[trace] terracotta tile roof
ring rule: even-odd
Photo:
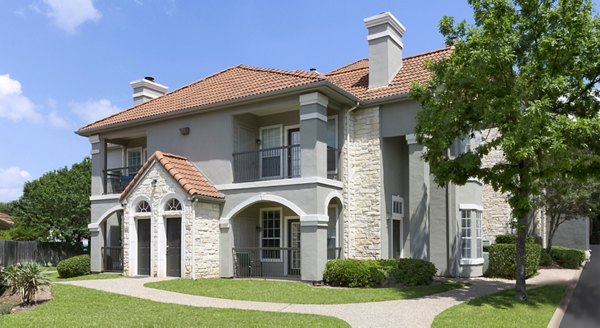
[[[346,90],[362,100],[371,100],[394,95],[406,94],[410,91],[410,87],[413,82],[425,82],[431,77],[431,73],[427,69],[425,64],[429,61],[435,62],[450,56],[452,50],[450,48],[446,48],[404,58],[403,59],[403,66],[389,85],[368,90],[368,59],[363,59],[330,72],[325,75],[329,81]]]
[[[144,164],[120,196],[121,202],[133,188],[153,162],[156,161],[162,165],[165,169],[179,184],[190,196],[196,195],[211,198],[220,199],[224,199],[224,195],[218,191],[216,187],[204,176],[200,170],[184,157],[158,151],[156,151]]]
[[[87,125],[79,129],[78,133],[83,133],[87,130],[154,116],[170,112],[174,112],[186,109],[208,105],[230,100],[267,93],[275,91],[304,85],[326,79],[321,75],[314,72],[288,71],[269,69],[240,65],[221,71],[162,96]]]
[[[77,133],[86,134],[92,130],[164,114],[218,103],[300,86],[321,81],[328,81],[344,89],[362,100],[371,100],[399,94],[409,93],[411,82],[423,82],[430,78],[430,73],[425,66],[426,61],[436,61],[449,56],[451,52],[450,47],[403,58],[403,66],[389,86],[368,90],[368,59],[363,59],[340,68],[323,75],[316,72],[309,72],[297,70],[288,71],[260,68],[242,65],[232,67],[216,73],[158,98],[149,101],[87,125],[79,129]]]
[[[14,223],[7,214],[3,213],[0,212],[0,228],[4,229],[8,229],[12,228],[13,225],[14,227]]]

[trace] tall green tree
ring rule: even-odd
[[[456,23],[452,17],[443,17],[440,23],[440,31],[454,50],[449,58],[429,65],[433,75],[428,84],[414,84],[410,94],[422,104],[423,110],[419,113],[416,130],[417,138],[426,148],[424,155],[438,184],[443,185],[447,183],[464,184],[470,176],[480,178],[496,190],[507,194],[513,217],[517,220],[517,263],[516,297],[521,300],[527,300],[525,284],[525,245],[529,214],[534,208],[534,196],[540,193],[541,183],[561,172],[571,170],[579,179],[598,171],[599,163],[594,160],[564,156],[567,149],[586,149],[597,153],[600,141],[599,94],[595,87],[600,80],[600,20],[595,14],[590,0],[468,0],[474,12],[474,24]],[[447,152],[454,140],[472,135],[476,131],[483,131],[483,142],[479,147],[455,156]],[[496,148],[504,152],[504,160],[490,167],[482,167],[482,158]],[[553,160],[561,158],[567,162]]]
[[[91,169],[91,162],[90,158],[85,158],[82,162],[75,164],[70,168],[66,167],[46,173],[41,178],[25,183],[23,194],[12,210],[12,215],[16,226],[11,233],[12,239],[49,241],[65,241],[73,244],[80,243],[83,238],[89,238],[89,231],[86,227],[90,217]]]

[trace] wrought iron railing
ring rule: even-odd
[[[233,154],[233,164],[234,182],[245,182],[263,180],[300,177],[300,145],[284,146],[251,151],[239,152]]]
[[[130,166],[126,167],[114,168],[107,169],[103,171],[104,189],[104,194],[112,194],[121,193],[127,186],[131,181],[137,172],[141,168],[141,164],[136,166]]]
[[[117,246],[119,247],[102,247],[103,271],[108,272],[123,272],[123,247]]]
[[[241,247],[237,247],[233,249],[234,273],[234,277],[239,278],[246,277],[271,278],[300,279],[301,263],[300,257],[301,253],[300,248],[291,248],[287,247],[279,248]]]

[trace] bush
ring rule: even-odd
[[[89,255],[79,255],[66,259],[58,263],[57,269],[58,273],[61,278],[67,278],[79,276],[86,275],[90,273],[90,259]]]
[[[36,264],[19,264],[21,263],[7,267],[2,273],[2,282],[6,287],[10,289],[11,294],[18,293],[23,303],[28,304],[35,300],[36,294],[40,287],[50,285],[50,282],[43,267]]]
[[[544,249],[541,252],[539,266],[546,267],[551,266],[554,262],[551,255]]]
[[[490,245],[489,250],[489,257],[490,261],[489,268],[489,275],[494,276],[512,279],[516,278],[516,244],[496,244]],[[526,277],[530,277],[536,273],[539,265],[542,247],[538,244],[532,243],[528,243],[526,246]]]
[[[576,269],[580,267],[582,263],[585,259],[585,252],[581,250],[577,249],[568,248],[555,246],[556,247],[552,247],[551,254],[550,254],[555,263],[564,268],[572,269]]]
[[[398,282],[406,286],[411,286],[428,285],[432,283],[437,270],[434,264],[425,260],[415,259],[410,259],[400,259],[396,260],[398,263],[398,271],[396,278]]]
[[[495,241],[496,244],[516,244],[517,236],[518,235],[508,234],[505,234],[501,235],[497,235]],[[543,239],[539,236],[528,235],[526,239],[527,244],[528,243],[533,243],[541,245],[543,244]]]
[[[386,274],[384,271],[380,262],[376,260],[339,259],[337,259],[328,261],[324,274],[324,280],[329,284],[333,286],[348,287],[376,287],[381,285],[386,278]]]

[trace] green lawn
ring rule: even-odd
[[[91,274],[87,275],[68,278],[61,278],[58,276],[58,272],[49,272],[48,277],[51,281],[56,282],[66,281],[85,280],[92,280],[109,279],[113,279],[123,277],[121,274],[115,273],[109,273]]]
[[[335,318],[322,316],[286,313],[280,313],[226,309],[204,308],[162,303],[68,285],[54,285],[52,289],[54,299],[30,311],[14,314],[0,316],[0,327],[144,327],[350,327],[343,321]]]
[[[432,327],[522,327],[547,327],[565,291],[566,286],[544,286],[528,289],[528,302],[521,303],[514,298],[515,293],[514,289],[504,291],[475,299],[468,302],[451,307],[437,316],[433,322]]]
[[[462,284],[453,282],[435,283],[430,286],[426,286],[399,288],[342,288],[314,287],[302,282],[241,279],[202,279],[198,280],[182,279],[176,279],[167,281],[148,283],[144,286],[153,288],[188,294],[229,299],[269,302],[303,304],[338,304],[383,301],[416,298],[453,289],[462,287]]]

